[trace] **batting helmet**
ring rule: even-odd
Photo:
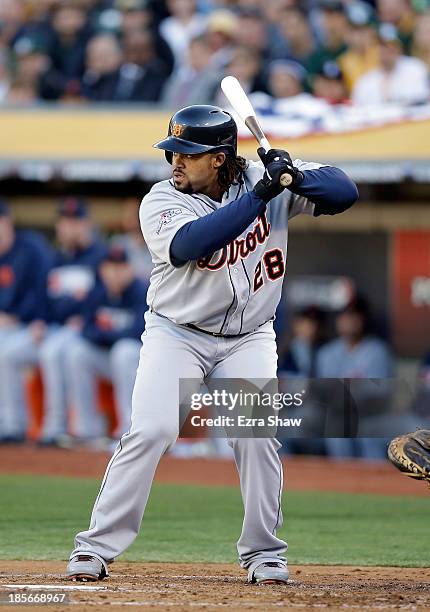
[[[195,105],[183,108],[173,115],[169,122],[168,137],[152,146],[164,150],[167,161],[172,164],[173,152],[187,154],[194,154],[224,150],[236,156],[237,150],[237,127],[235,121],[229,113],[216,106],[206,105]]]

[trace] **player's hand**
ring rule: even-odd
[[[264,148],[260,147],[257,152],[266,169],[272,177],[274,173],[280,172],[280,176],[286,173],[290,175],[291,179],[291,185],[293,186],[299,184],[303,179],[303,174],[294,166],[290,155],[286,150],[278,149],[271,149],[266,152]],[[279,171],[282,164],[283,172]]]
[[[282,192],[286,187],[280,183],[282,175],[286,174],[292,177],[291,184],[298,179],[298,175],[299,171],[293,166],[291,159],[288,153],[280,150],[271,149],[266,153],[263,148],[259,148],[258,153],[265,166],[265,172],[262,179],[255,185],[254,190],[258,197],[267,203]],[[279,151],[283,155],[278,155]]]
[[[36,320],[30,324],[29,329],[30,327],[30,332],[34,342],[38,344],[44,339],[46,331],[46,327],[47,327],[45,322],[41,320]]]
[[[67,326],[77,330],[80,331],[83,327],[83,319],[82,317],[78,315],[74,315],[74,316],[68,318],[66,322]]]
[[[1,311],[0,314],[0,328],[8,328],[16,326],[18,321],[16,317],[5,312]]]

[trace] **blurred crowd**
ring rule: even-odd
[[[101,236],[90,215],[87,203],[82,198],[70,197],[59,202],[55,224],[55,241],[51,245],[41,233],[16,228],[7,202],[0,199],[0,444],[18,443],[26,441],[29,423],[28,373],[38,369],[43,383],[43,420],[38,445],[61,446],[87,444],[96,448],[109,446],[129,428],[132,392],[138,363],[152,261],[139,227],[138,200],[124,201],[121,231],[107,239]],[[334,325],[327,325],[327,314],[313,305],[295,313],[289,322],[281,304],[276,321],[279,344],[279,371],[281,376],[312,378],[388,379],[393,376],[393,357],[389,346],[372,331],[369,308],[364,298],[357,296],[335,317]],[[318,440],[287,443],[287,449],[303,452],[321,452],[335,457],[350,456],[381,458],[385,453],[384,443],[376,439],[357,440],[328,438]],[[413,413],[424,421],[429,419],[430,391],[430,354],[423,362],[420,372],[422,384],[412,407]],[[112,382],[118,425],[113,432],[99,406],[98,386],[101,379]],[[389,405],[390,399],[384,388],[372,386],[372,407]]]
[[[265,106],[303,96],[319,98],[334,104],[349,101],[359,105],[388,103],[419,104],[429,100],[430,40],[430,0],[54,0],[0,0],[0,105],[23,105],[40,101],[83,102],[146,102],[174,108],[197,103],[225,103],[219,91],[219,80],[226,74],[237,76],[247,93],[254,93]]]

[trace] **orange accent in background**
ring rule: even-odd
[[[44,392],[42,379],[39,370],[35,369],[30,375],[27,381],[26,391],[29,421],[27,433],[27,437],[32,440],[38,440],[41,434],[43,420],[44,404]],[[107,381],[103,380],[99,380],[98,385],[98,407],[101,412],[104,413],[107,420],[107,431],[110,435],[114,432],[118,425],[118,418],[114,398],[112,385]]]
[[[392,251],[392,276],[391,280],[392,292],[392,318],[393,340],[396,352],[404,356],[421,357],[430,350],[430,304],[414,305],[411,298],[412,282],[416,277],[430,278],[430,231],[398,231],[393,234]]]

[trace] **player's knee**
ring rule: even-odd
[[[131,433],[137,436],[143,444],[163,443],[167,446],[175,442],[179,434],[179,428],[175,424],[167,423],[149,423],[140,427],[134,428],[132,423]]]
[[[61,352],[56,344],[47,340],[41,344],[39,351],[39,359],[42,367],[45,365],[49,367],[58,364],[58,362],[62,360],[64,354],[69,351],[68,347]]]
[[[16,361],[20,361],[22,354],[25,353],[24,349],[21,343],[15,342],[13,339],[9,342],[7,342],[0,346],[0,362],[3,366],[7,366],[12,364]]]
[[[125,338],[116,342],[112,348],[110,354],[111,363],[113,368],[119,367],[124,364],[136,363],[136,367],[139,359],[140,343],[137,341],[129,338]]]
[[[84,339],[79,338],[72,342],[68,348],[68,353],[66,356],[66,364],[72,368],[79,367],[86,363],[89,355],[88,344]]]

